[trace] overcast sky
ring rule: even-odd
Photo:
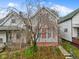
[[[41,2],[40,3],[44,6],[48,7],[52,9],[56,9],[60,14],[60,16],[64,16],[76,9],[79,8],[79,0],[41,0]],[[4,12],[2,8],[13,7],[14,7],[21,11],[25,11],[25,4],[27,3],[26,0],[0,0],[0,13],[3,13]],[[32,4],[35,4],[34,0],[30,0],[34,3]]]

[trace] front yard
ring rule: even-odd
[[[22,50],[17,51],[7,52],[0,53],[0,59],[64,59],[64,57],[60,51],[58,47],[32,47]]]

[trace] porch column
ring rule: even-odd
[[[6,31],[6,41],[7,43],[9,38],[8,37],[8,31]]]

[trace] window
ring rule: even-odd
[[[0,39],[0,43],[3,43],[3,39],[1,37]]]
[[[48,33],[48,38],[52,37],[51,36],[51,33],[49,31]]]
[[[20,39],[21,35],[19,32],[17,32],[16,37],[18,39]]]
[[[42,38],[46,38],[46,33],[44,32],[42,32]]]
[[[46,28],[42,28],[42,33],[41,34],[42,38],[46,38]]]
[[[15,23],[17,21],[14,19],[12,19],[12,23]]]
[[[65,30],[64,28],[64,32],[67,32],[68,31],[67,27]]]
[[[77,35],[79,38],[79,28],[77,28]]]

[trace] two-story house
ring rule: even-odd
[[[40,46],[57,46],[58,44],[58,26],[57,19],[58,21],[58,16],[56,12],[57,11],[52,10],[48,8],[42,7],[44,8],[39,9],[31,18],[32,26],[33,31],[37,33],[35,34],[37,38],[38,36],[36,43],[37,41],[37,45]],[[38,35],[38,33],[39,33],[39,34]]]
[[[24,21],[22,20],[25,20],[20,14],[14,11],[12,11],[8,13],[4,18],[0,19],[0,43],[7,43],[7,44],[11,43],[15,46],[17,45],[15,44],[20,45],[21,42],[23,45],[26,45],[27,41],[27,34],[25,33],[25,29],[26,31],[27,32]],[[27,19],[26,18],[26,20],[27,20]],[[27,21],[27,23],[28,23],[28,22]]]

